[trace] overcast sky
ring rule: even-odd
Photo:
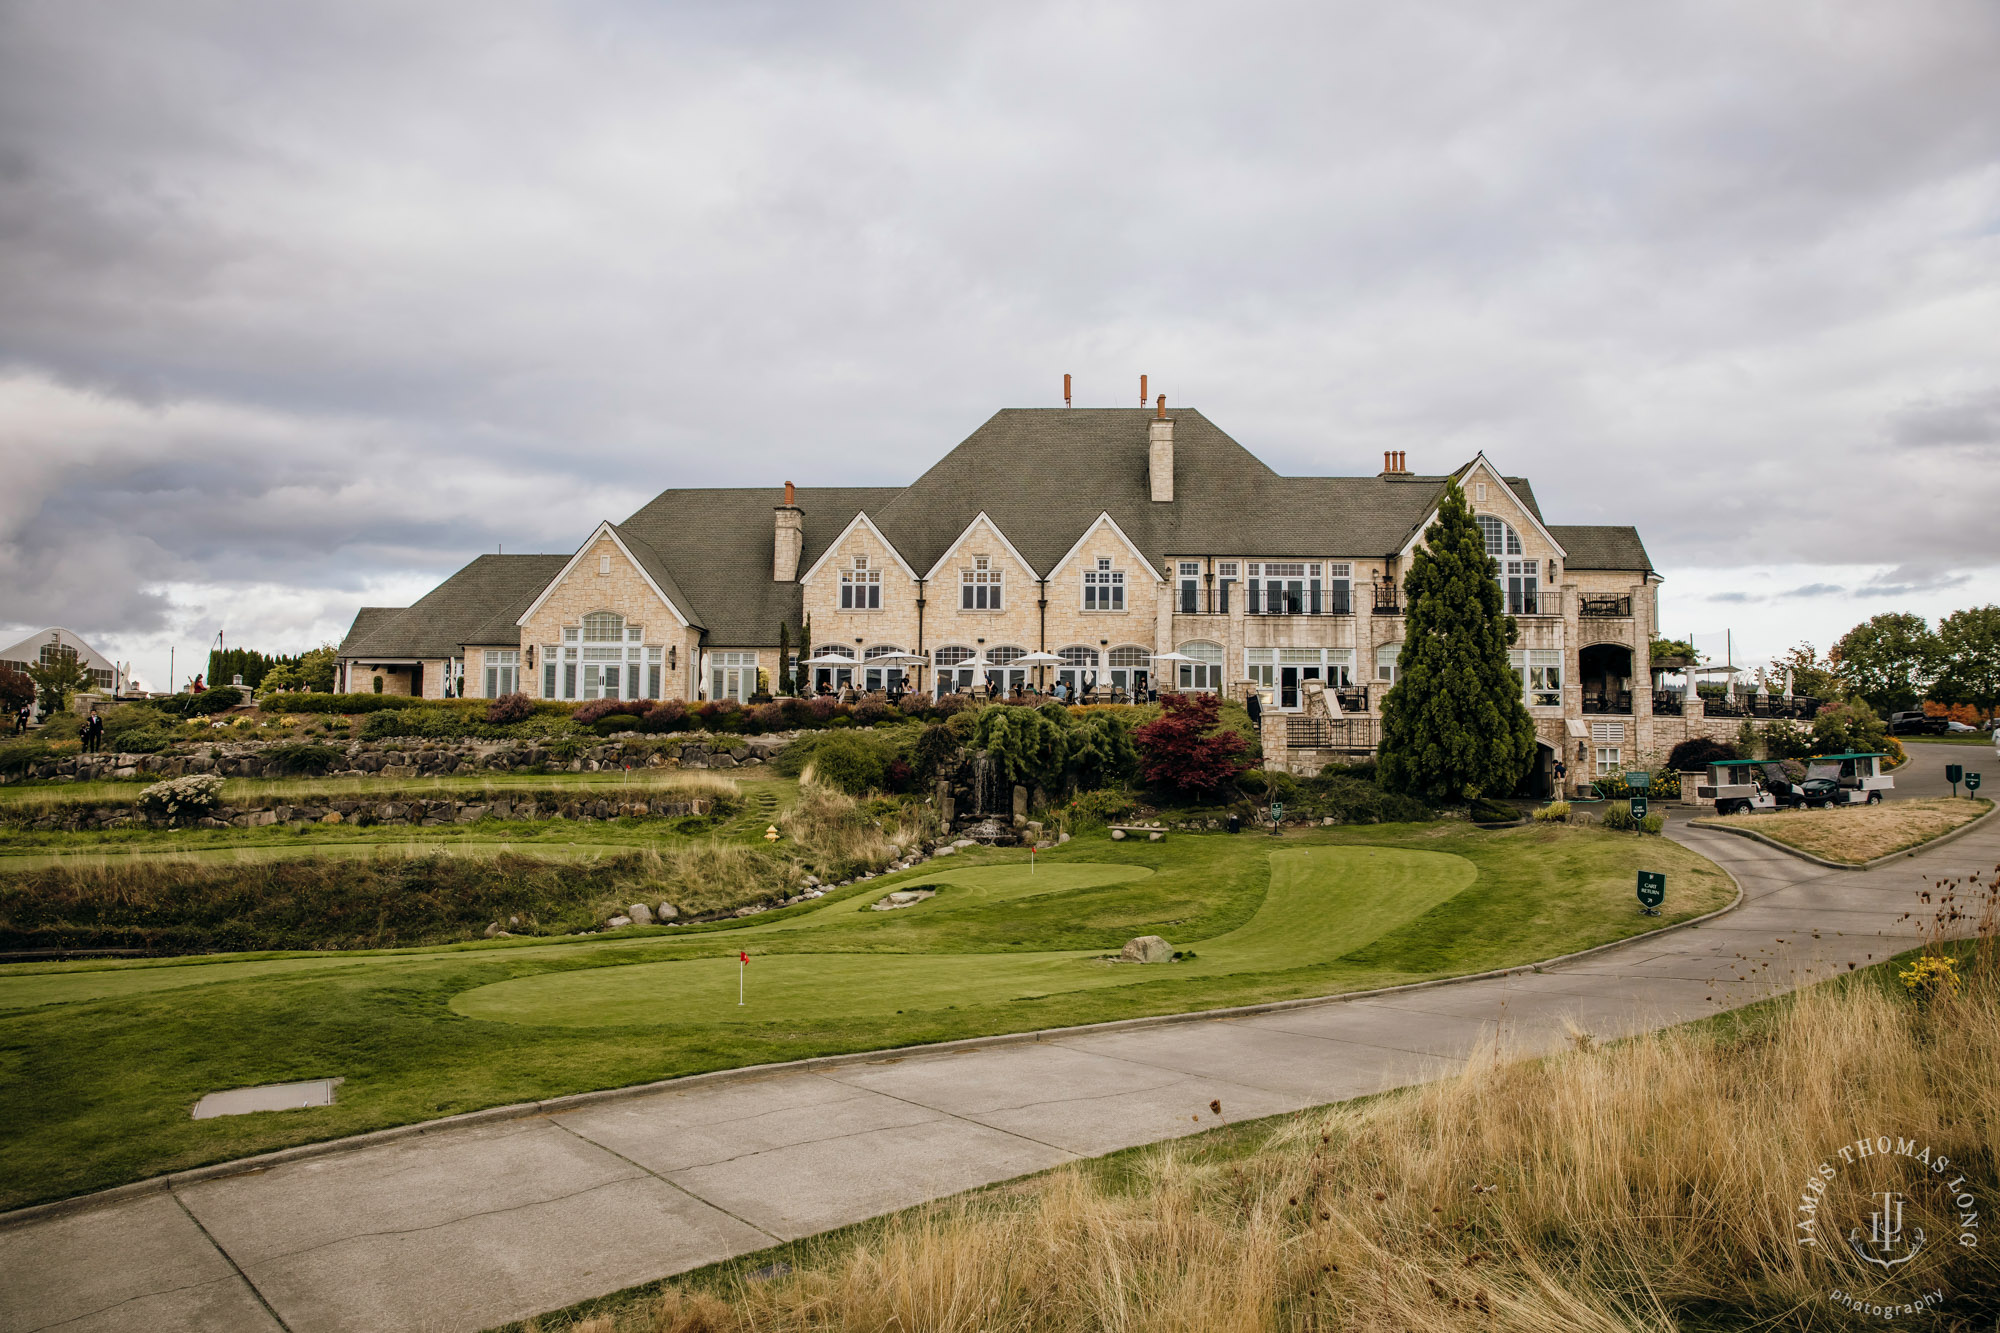
[[[1552,522],[1637,524],[1660,570],[1669,632],[1734,630],[1739,659],[1833,637],[1878,610],[1942,611],[2000,599],[2000,17],[1992,3],[1424,3],[931,5],[513,3],[0,3],[0,624],[69,624],[160,687],[172,643],[184,678],[219,626],[232,643],[286,652],[340,637],[358,604],[404,604],[480,551],[566,551],[668,485],[907,482],[1001,407],[1055,405],[1068,370],[1082,405],[1135,405],[1140,372],[1286,473],[1372,473],[1391,447],[1422,472],[1487,454],[1532,481]]]

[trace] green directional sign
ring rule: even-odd
[[[1630,799],[1630,807],[1631,813],[1635,819],[1644,819],[1649,811],[1649,798],[1643,795],[1634,795]]]
[[[1953,797],[1957,796],[1957,788],[1963,777],[1963,767],[1959,764],[1946,764],[1944,769],[1947,780],[1953,787]]]
[[[1970,772],[1965,775],[1964,781],[1968,792],[1976,792],[1981,785],[1982,780],[1980,772]]]
[[[1660,872],[1639,871],[1637,875],[1637,896],[1646,914],[1656,914],[1664,900],[1666,889],[1666,876]]]

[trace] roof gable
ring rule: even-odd
[[[660,578],[636,552],[634,543],[628,542],[608,520],[601,523],[518,617],[515,623],[524,627],[562,582],[566,581],[603,537],[609,538],[683,627],[692,625],[692,619],[667,591]],[[662,567],[658,572],[670,584],[671,578]]]
[[[568,558],[560,555],[480,555],[408,608],[362,608],[336,654],[343,659],[379,658],[438,659],[455,656],[466,643],[517,642],[518,634],[496,639],[485,634],[485,628],[496,616],[540,593]]]

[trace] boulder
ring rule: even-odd
[[[662,901],[657,908],[655,915],[657,920],[662,921],[675,920],[680,914],[679,909],[670,902]]]
[[[627,908],[627,914],[635,924],[643,925],[652,924],[654,920],[654,916],[649,906],[644,903],[634,903]]]
[[[485,938],[494,938],[502,933],[501,925],[498,921],[494,921],[482,932]]]
[[[1173,955],[1173,947],[1161,937],[1149,935],[1130,939],[1124,946],[1120,956],[1123,961],[1145,964],[1171,962]]]
[[[607,928],[619,928],[632,925],[633,921],[629,916],[619,915],[609,919],[606,924]]]

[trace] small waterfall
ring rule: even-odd
[[[986,751],[977,751],[972,757],[972,779],[973,813],[979,815],[995,813],[991,804],[996,784],[993,777],[994,762]]]

